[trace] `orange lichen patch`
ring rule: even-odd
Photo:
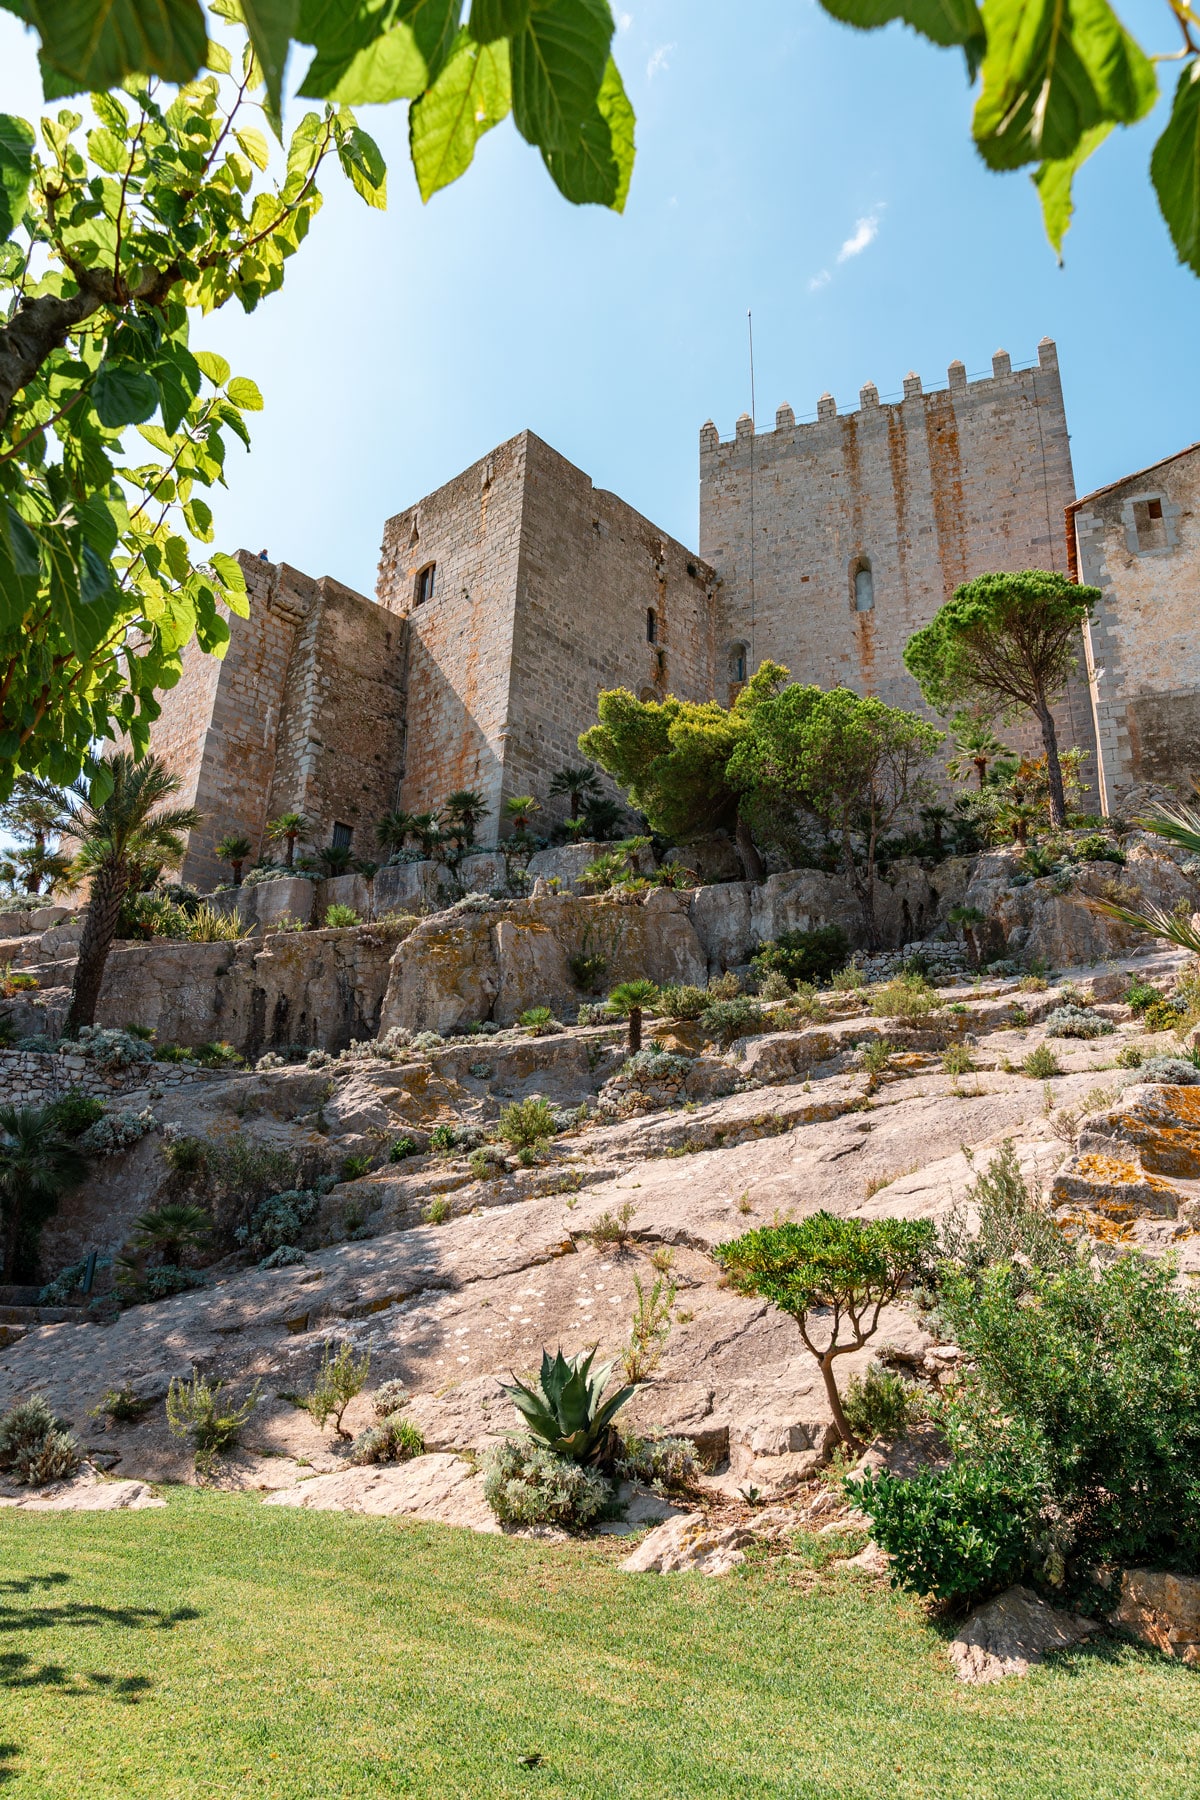
[[[1170,1086],[1161,1096],[1149,1097],[1128,1111],[1116,1110],[1104,1117],[1104,1134],[1118,1136],[1137,1149],[1143,1169],[1156,1174],[1187,1178],[1200,1178],[1200,1086]]]
[[[1141,1184],[1142,1172],[1137,1163],[1121,1161],[1117,1158],[1096,1153],[1086,1153],[1076,1158],[1072,1173],[1087,1180],[1114,1185],[1121,1184]]]
[[[1057,1221],[1060,1227],[1066,1231],[1081,1232],[1099,1241],[1110,1243],[1122,1243],[1132,1241],[1134,1227],[1128,1222],[1122,1223],[1087,1212],[1073,1212],[1064,1215]]]

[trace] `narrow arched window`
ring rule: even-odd
[[[420,570],[416,578],[414,598],[414,604],[418,606],[432,600],[435,592],[436,564],[430,563]]]
[[[747,645],[742,642],[735,642],[729,648],[728,678],[731,683],[744,683],[747,678]]]
[[[654,608],[649,607],[646,614],[646,634],[647,642],[651,644],[657,643],[658,633],[658,627],[657,614]]]
[[[872,570],[869,561],[864,558],[859,562],[854,575],[854,591],[855,611],[864,612],[873,610],[875,602]]]

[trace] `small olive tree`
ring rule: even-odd
[[[877,1330],[882,1309],[927,1269],[935,1247],[935,1229],[929,1221],[843,1219],[821,1210],[802,1221],[757,1229],[716,1247],[714,1255],[738,1291],[762,1297],[795,1320],[804,1343],[819,1365],[838,1436],[853,1451],[862,1449],[845,1416],[834,1373],[835,1359],[861,1349]]]
[[[933,619],[909,640],[903,659],[929,704],[946,716],[961,708],[1015,713],[1028,708],[1038,720],[1047,762],[1050,824],[1060,828],[1065,822],[1065,794],[1051,703],[1061,694],[1076,664],[1082,626],[1101,596],[1098,589],[1074,584],[1064,574],[1034,570],[1015,573],[986,574],[957,588]]]

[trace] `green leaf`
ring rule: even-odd
[[[988,42],[976,0],[821,0],[824,9],[838,20],[863,30],[875,29],[900,20],[941,47],[962,46],[966,58],[970,77],[974,79]]]
[[[1039,193],[1046,232],[1061,265],[1063,241],[1073,215],[1072,186],[1075,173],[1113,130],[1110,122],[1087,131],[1070,157],[1042,164],[1031,177]]]
[[[356,125],[339,135],[337,148],[340,163],[355,189],[368,205],[386,211],[386,165],[374,140]]]
[[[82,91],[103,91],[121,86],[132,75],[157,75],[173,83],[186,83],[205,65],[208,32],[200,0],[74,0],[28,0],[28,17],[40,34],[44,89],[47,99]]]
[[[230,376],[230,364],[216,352],[200,350],[195,353],[195,360],[203,373],[215,386],[223,386]]]
[[[472,0],[467,26],[470,37],[479,43],[491,43],[503,37],[512,37],[526,28],[531,10],[531,0]]]
[[[262,410],[264,404],[260,390],[252,379],[245,377],[235,377],[227,383],[226,392],[230,401],[241,410]]]
[[[479,45],[471,40],[461,32],[455,52],[434,85],[410,108],[409,120],[411,157],[423,200],[427,202],[434,193],[459,177],[470,164],[479,139],[507,115],[511,102],[508,47],[504,39],[492,45]]]
[[[235,558],[224,552],[214,551],[208,559],[226,589],[235,594],[243,596],[246,592],[246,582],[243,570]]]
[[[291,42],[298,20],[299,0],[241,0],[242,10],[252,46],[262,70],[267,93],[267,114],[275,128],[279,132],[283,75]]]
[[[24,119],[7,114],[0,114],[0,237],[8,238],[15,229],[24,211],[32,172],[32,161],[35,136],[33,129]]]
[[[524,137],[544,150],[571,150],[598,97],[607,65],[614,26],[608,0],[548,0],[530,13],[525,29],[512,40],[512,106],[515,123]]]
[[[615,63],[610,57],[599,96],[591,114],[583,122],[576,145],[570,150],[543,151],[543,158],[554,181],[566,198],[577,204],[591,203],[604,205],[620,213],[625,207],[635,154],[634,129],[636,120]]]
[[[259,170],[265,171],[269,162],[269,147],[266,137],[254,127],[243,127],[235,131],[236,140],[243,152]]]
[[[435,80],[447,62],[455,41],[462,0],[377,0],[365,6],[353,0],[303,0],[299,36],[317,46],[317,54],[299,90],[301,96],[332,99],[348,104],[380,103],[419,95]]]
[[[1193,61],[1182,69],[1173,102],[1170,120],[1151,156],[1151,174],[1155,191],[1179,260],[1195,273],[1200,274],[1200,63]]]
[[[151,375],[134,364],[116,361],[107,361],[100,366],[91,388],[91,397],[101,424],[110,430],[150,420],[160,404],[159,388]]]
[[[1129,124],[1144,116],[1154,104],[1157,88],[1154,67],[1104,0],[984,0],[983,12],[988,42],[982,68],[983,85],[973,119],[973,134],[983,160],[993,169],[1012,169],[1031,162],[1058,161],[1071,156],[1085,133],[1106,122]]]

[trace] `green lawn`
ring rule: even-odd
[[[1006,1796],[1126,1800],[1200,1794],[1200,1675],[1125,1645],[1073,1653],[1024,1682],[970,1690],[952,1680],[941,1641],[915,1604],[838,1575],[804,1593],[776,1562],[721,1580],[619,1575],[610,1545],[551,1546],[407,1524],[263,1507],[252,1497],[181,1491],[164,1510],[122,1515],[0,1515],[0,1782],[6,1800],[299,1796],[676,1797],[969,1800]]]

